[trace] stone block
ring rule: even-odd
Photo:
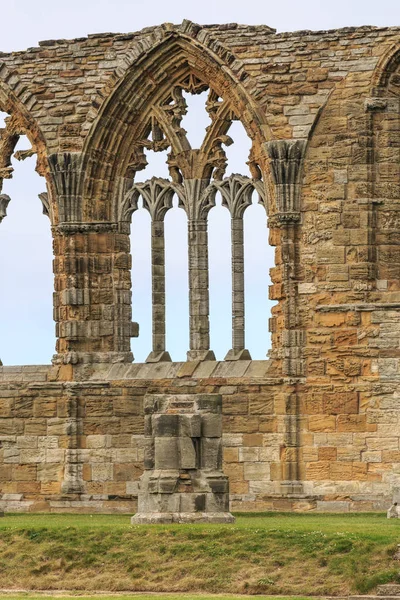
[[[239,458],[239,449],[237,448],[226,447],[224,448],[223,449],[223,461],[228,463],[232,463],[238,462]]]
[[[201,469],[209,469],[219,471],[222,467],[222,444],[220,438],[201,438],[201,449],[200,453],[201,459]]]
[[[154,443],[155,445],[155,459],[154,464],[156,470],[160,470],[179,469],[179,463],[180,465],[178,450],[178,437],[163,437],[155,437]],[[179,429],[177,424],[177,431]]]
[[[222,434],[222,420],[219,414],[207,414],[201,416],[201,436],[208,438],[221,438]],[[194,437],[200,437],[199,435],[197,436],[191,436]]]
[[[314,480],[316,481],[321,480],[329,480],[331,474],[330,469],[331,461],[319,461],[311,462],[306,464],[306,480]]]
[[[309,430],[315,432],[332,432],[336,430],[336,417],[332,415],[312,415],[309,419]]]
[[[178,443],[179,469],[196,469],[198,466],[198,451],[196,454],[196,447],[193,441],[190,437],[178,437]]]
[[[213,415],[205,415],[202,417],[196,414],[191,415],[179,415],[179,433],[180,437],[199,438],[203,435],[206,435],[205,430],[209,427],[211,434],[211,427],[207,424],[212,422]],[[215,416],[220,423],[221,418],[216,415]],[[212,437],[210,434],[208,437]]]
[[[49,482],[60,482],[63,471],[63,466],[58,464],[52,463],[46,463],[44,464],[39,464],[37,467],[37,477],[38,481]]]
[[[113,465],[109,463],[96,463],[92,465],[91,469],[92,473],[92,480],[95,482],[104,482],[113,480]]]
[[[15,465],[12,470],[12,481],[36,481],[37,475],[37,465]]]

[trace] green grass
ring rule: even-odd
[[[78,595],[70,596],[62,595],[62,600],[95,600],[153,600],[156,598],[163,600],[250,600],[276,600],[273,596],[258,596],[218,595],[204,595],[182,594],[153,594],[149,595],[145,594],[136,594],[134,595],[102,595],[88,596]],[[54,598],[59,596],[51,596],[43,594],[39,595],[25,593],[23,594],[0,594],[0,600],[54,600]],[[295,597],[291,596],[287,598],[280,596],[278,600],[311,600],[306,597]]]
[[[156,598],[163,600],[238,600],[242,599],[247,600],[276,600],[273,596],[258,596],[219,595],[215,595],[171,594],[137,594],[133,595],[102,595],[88,596],[78,595],[70,596],[62,595],[62,600],[95,600],[153,600]],[[59,596],[51,596],[44,594],[37,595],[33,594],[24,593],[22,594],[0,594],[0,600],[54,600],[54,598]],[[279,600],[310,600],[309,598],[303,597],[294,597],[292,596],[287,598],[279,596]]]
[[[131,526],[129,517],[120,515],[8,515],[0,521],[0,588],[39,590],[68,590],[85,593],[101,590],[108,592],[168,592],[173,593],[294,595],[301,596],[330,595],[344,596],[350,593],[367,593],[380,583],[400,582],[400,563],[392,559],[400,539],[400,520],[387,520],[383,514],[348,514],[344,515],[268,513],[261,515],[239,515],[234,525]]]

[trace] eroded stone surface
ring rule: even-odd
[[[234,518],[229,512],[229,479],[222,473],[222,396],[215,394],[146,395],[144,402],[145,423],[144,472],[139,481],[138,512],[131,520],[132,524],[147,523],[234,522]]]
[[[129,34],[101,34],[79,39],[41,42],[40,47],[0,56],[0,109],[10,115],[0,135],[0,180],[12,176],[11,159],[20,135],[27,135],[32,146],[16,158],[37,154],[37,168],[48,188],[40,198],[52,225],[54,242],[55,314],[58,343],[53,367],[0,367],[0,506],[10,510],[135,511],[144,453],[143,399],[150,387],[152,394],[222,394],[224,469],[229,478],[232,510],[386,510],[399,483],[400,289],[400,257],[398,239],[400,220],[400,28],[361,27],[321,32],[276,33],[267,26],[200,26],[186,21],[178,26],[168,24]],[[270,320],[272,347],[268,361],[250,361],[243,339],[242,215],[250,185],[258,191],[268,216],[270,242],[277,249],[269,297],[277,302]],[[165,340],[163,212],[168,209],[173,188],[185,210],[191,239],[191,341],[188,363],[170,363]],[[214,190],[219,190],[232,217],[234,290],[233,335],[225,364],[216,362],[209,346],[207,246],[207,213],[213,209]],[[146,194],[153,219],[153,347],[147,365],[131,364],[130,338],[139,334],[131,307],[129,222],[137,193]],[[196,92],[209,89],[208,109],[214,121],[208,144],[196,151],[188,147],[180,123],[183,114],[182,91]],[[252,142],[249,179],[224,173],[224,147],[228,142],[228,124],[240,118]],[[146,151],[169,147],[170,182],[135,189],[133,175],[144,166]],[[0,218],[4,217],[9,198],[0,196]]]

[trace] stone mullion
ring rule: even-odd
[[[190,327],[190,349],[188,353],[188,360],[199,360],[214,359],[214,354],[210,351],[209,302],[209,283],[208,260],[208,228],[206,219],[188,219],[188,226],[189,271],[189,305]]]
[[[232,247],[232,348],[235,353],[244,349],[245,341],[245,308],[244,285],[244,226],[242,218],[232,218],[231,223]]]
[[[250,354],[245,348],[245,301],[244,262],[244,226],[243,217],[231,217],[231,250],[232,272],[232,348],[225,357],[225,360],[250,359]]]
[[[159,219],[153,218],[151,228],[151,245],[152,267],[152,351],[146,361],[151,362],[167,361],[171,360],[169,355],[166,351],[166,309],[165,286],[165,244],[164,223],[163,219]]]

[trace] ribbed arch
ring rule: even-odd
[[[383,56],[377,66],[373,75],[371,90],[372,94],[377,96],[385,94],[385,90],[390,88],[390,85],[392,77],[396,76],[397,72],[400,67],[400,51],[397,44],[390,47],[388,51]]]
[[[85,172],[84,199],[84,217],[89,220],[98,220],[100,208],[97,200],[102,199],[106,204],[107,219],[118,221],[118,207],[126,190],[126,186],[133,173],[136,159],[134,144],[147,135],[149,117],[153,107],[169,96],[169,92],[177,82],[182,81],[185,77],[194,76],[200,79],[208,87],[212,81],[212,89],[231,105],[233,109],[240,118],[247,133],[253,142],[253,157],[260,165],[265,183],[269,192],[272,188],[262,145],[270,139],[270,133],[263,114],[256,107],[252,99],[241,84],[235,79],[228,66],[215,55],[198,43],[175,32],[171,36],[159,43],[141,60],[128,69],[121,81],[106,101],[85,142],[83,163]],[[102,214],[104,214],[104,203],[102,203]]]

